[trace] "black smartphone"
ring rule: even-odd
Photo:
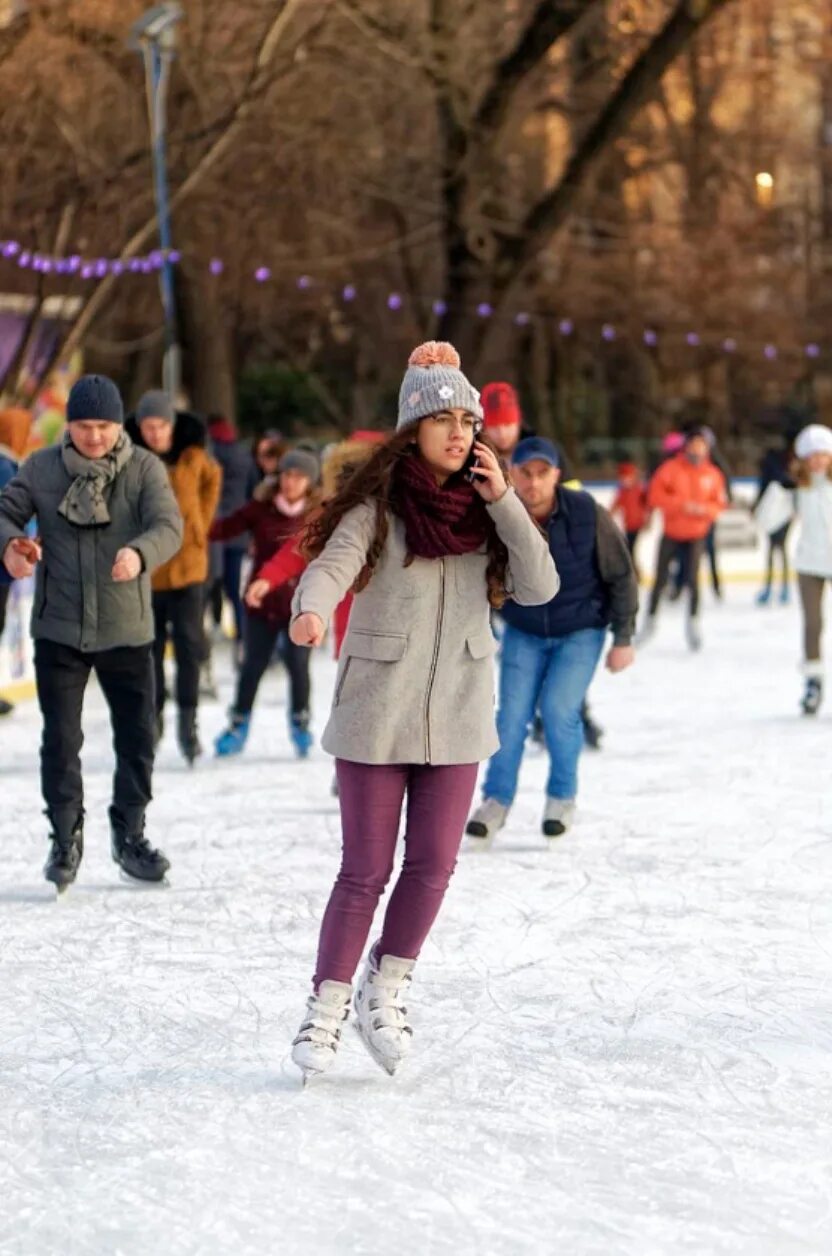
[[[476,480],[476,475],[479,465],[477,456],[473,447],[462,469],[465,478],[468,482],[473,484]]]

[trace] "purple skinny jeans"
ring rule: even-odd
[[[407,794],[407,813],[404,863],[387,908],[377,954],[416,959],[439,910],[455,866],[476,783],[479,765],[369,765],[336,760],[342,823],[343,843],[342,864],[323,918],[314,983],[316,988],[325,980],[351,983],[365,946],[379,900],[391,875],[403,804]]]

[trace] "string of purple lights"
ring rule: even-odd
[[[150,274],[161,269],[167,259],[171,265],[178,265],[183,258],[179,250],[171,250],[166,254],[158,249],[141,256],[126,258],[85,258],[79,254],[55,256],[32,250],[16,240],[0,241],[0,257],[24,270],[28,269],[46,275],[70,275],[88,281],[129,274]],[[644,328],[641,339],[647,348],[657,349],[663,337],[656,329]],[[603,323],[600,333],[601,339],[609,345],[623,334],[613,323]],[[574,320],[565,317],[558,320],[558,333],[565,338],[575,335],[577,330]],[[386,296],[386,306],[392,312],[397,312],[406,305],[401,293],[393,291]],[[722,352],[730,355],[740,352],[740,342],[733,337],[725,337],[718,344]],[[266,284],[272,280],[272,270],[266,266],[259,266],[251,273],[255,283]],[[358,286],[349,282],[341,290],[341,299],[347,305],[359,298]],[[689,331],[683,337],[691,349],[706,347],[706,339],[697,332]],[[813,361],[821,357],[822,349],[819,343],[812,341],[802,346],[805,357]],[[775,343],[765,343],[762,352],[766,361],[775,362],[780,357],[781,349]],[[220,277],[225,269],[225,262],[217,256],[209,260],[207,268],[214,277]],[[482,320],[494,316],[493,305],[481,301],[476,307],[476,316]],[[312,276],[302,275],[295,282],[298,290],[307,291],[317,286]],[[522,327],[531,323],[532,314],[520,310],[511,316],[515,325]],[[440,318],[447,313],[448,305],[443,299],[432,301],[432,312]]]

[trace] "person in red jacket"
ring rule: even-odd
[[[610,510],[611,514],[619,519],[626,536],[628,548],[638,575],[638,569],[635,563],[635,550],[639,535],[647,523],[649,512],[647,504],[647,488],[642,479],[638,467],[632,462],[624,462],[619,465],[617,472],[618,489]]]
[[[296,581],[290,579],[254,605],[250,601],[244,634],[244,654],[229,726],[215,741],[216,755],[224,757],[242,752],[248,737],[252,710],[260,682],[278,644],[289,675],[290,687],[290,734],[300,758],[307,755],[312,743],[309,721],[310,699],[309,652],[292,644],[288,637],[292,599]],[[251,532],[255,572],[259,570],[287,541],[296,539],[318,503],[314,489],[319,477],[318,461],[314,454],[300,449],[289,451],[280,461],[277,477],[267,477],[256,489],[252,500],[226,518],[215,522],[210,533],[211,541],[224,541],[244,532]]]
[[[654,633],[660,599],[668,582],[672,560],[677,557],[682,565],[683,577],[682,584],[689,589],[689,612],[686,628],[690,649],[698,650],[702,644],[698,615],[699,608],[698,569],[709,531],[726,504],[724,475],[710,462],[708,438],[698,427],[687,434],[683,450],[663,463],[655,473],[648,490],[648,507],[662,511],[664,528],[659,550],[655,581],[650,600],[648,614],[639,639],[642,644]]]

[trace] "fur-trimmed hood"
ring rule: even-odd
[[[175,465],[186,449],[193,447],[205,449],[207,442],[207,431],[206,424],[200,416],[190,411],[177,411],[174,424],[173,443],[170,451],[161,457],[166,464]],[[125,423],[125,428],[133,441],[139,448],[148,448],[141,435],[139,423],[134,413],[129,415]]]

